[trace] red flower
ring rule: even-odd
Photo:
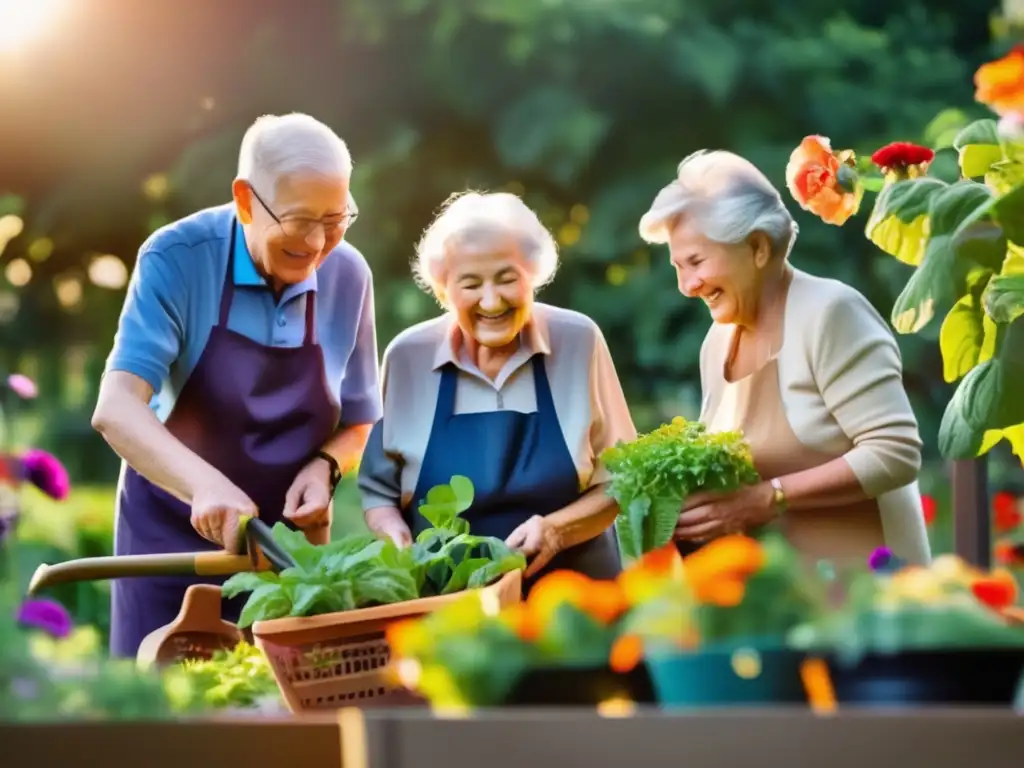
[[[1003,533],[1015,530],[1022,523],[1022,516],[1016,498],[1012,493],[1003,491],[995,494],[993,498],[993,522],[996,532]]]
[[[1004,566],[1011,566],[1011,567],[1024,565],[1024,544],[1005,539],[996,542],[994,546],[994,557],[997,563]]]
[[[933,160],[935,154],[932,149],[908,142],[893,142],[877,150],[871,157],[872,162],[882,170],[903,170],[912,166],[917,166],[929,163]]]
[[[1008,571],[1000,569],[992,572],[989,576],[975,580],[971,586],[973,594],[980,602],[993,609],[1000,611],[1014,604],[1018,593],[1018,587],[1014,578]]]
[[[937,512],[937,502],[931,495],[922,495],[921,500],[924,520],[926,525],[930,525],[935,521]]]

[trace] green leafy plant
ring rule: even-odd
[[[454,476],[449,484],[431,488],[420,510],[433,527],[422,531],[411,548],[400,548],[389,539],[378,539],[369,534],[353,534],[324,545],[312,545],[303,534],[279,523],[272,528],[273,537],[293,558],[297,565],[278,574],[268,572],[235,574],[224,584],[223,591],[227,597],[250,593],[240,617],[239,626],[246,627],[257,621],[287,617],[308,616],[405,601],[485,586],[505,573],[525,567],[525,557],[497,538],[473,536],[461,514],[472,505],[473,487],[467,477]]]
[[[242,641],[234,649],[217,651],[210,660],[190,660],[182,663],[182,669],[189,679],[195,695],[199,697],[205,706],[211,709],[254,708],[267,701],[280,701],[280,691],[268,662],[260,650]]]
[[[913,270],[892,310],[891,323],[899,334],[917,334],[940,317],[939,342],[946,382],[960,382],[944,413],[939,430],[939,450],[946,459],[970,459],[984,454],[1005,438],[1024,461],[1024,399],[1017,394],[1024,375],[1024,117],[1017,106],[1023,84],[1015,74],[1024,60],[1024,48],[1017,48],[1001,61],[983,65],[975,75],[978,98],[1004,117],[1002,123],[982,118],[963,127],[951,142],[959,163],[954,176],[932,172],[933,151],[900,141],[877,150],[871,158],[886,172],[866,226],[866,236],[872,243]]]
[[[941,555],[928,567],[905,567],[883,572],[860,571],[849,580],[843,607],[794,628],[787,639],[790,645],[802,650],[833,653],[852,661],[867,653],[895,653],[919,650],[1007,648],[1024,648],[1024,626],[1009,620],[1003,611],[1012,604],[1018,590],[1013,577],[1003,569],[987,573],[974,569],[953,555]]]
[[[710,433],[704,424],[677,417],[669,423],[628,443],[620,443],[604,452],[601,457],[611,476],[608,492],[618,503],[622,512],[617,519],[616,526],[621,547],[626,556],[634,558],[670,542],[683,503],[688,496],[697,491],[728,491],[759,480],[754,468],[749,448],[739,432]]]

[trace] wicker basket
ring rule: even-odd
[[[313,710],[331,710],[349,706],[368,707],[419,703],[413,697],[391,681],[386,673],[390,657],[390,651],[384,635],[386,628],[396,621],[425,615],[462,597],[464,592],[388,605],[300,618],[287,618],[257,622],[252,627],[255,643],[266,655],[288,707],[294,713]],[[480,590],[493,595],[500,607],[521,601],[522,572],[517,570],[506,574],[497,582]]]

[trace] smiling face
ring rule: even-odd
[[[342,239],[346,231],[349,193],[348,179],[339,176],[304,173],[295,173],[279,178],[275,189],[254,191],[245,180],[235,180],[234,193],[240,219],[245,226],[247,242],[257,268],[275,288],[303,281],[315,271]]]
[[[710,240],[684,216],[671,228],[669,242],[672,266],[676,269],[679,292],[688,297],[702,299],[708,307],[715,323],[746,324],[754,322],[763,272],[771,257],[767,239],[759,233],[738,244],[723,244]]]
[[[514,343],[531,315],[533,303],[533,289],[526,261],[519,244],[509,235],[492,234],[487,236],[466,238],[451,247],[446,256],[443,299],[456,316],[458,324],[466,337],[486,347],[500,348]]]

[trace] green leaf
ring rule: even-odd
[[[972,122],[957,134],[953,142],[954,148],[959,151],[970,145],[1000,145],[997,120],[987,118]]]
[[[891,317],[894,328],[901,334],[917,333],[928,324],[937,312],[947,313],[966,291],[968,278],[974,265],[958,259],[955,245],[957,236],[977,222],[991,207],[992,193],[986,186],[975,182],[961,181],[954,185],[944,187],[941,192],[931,197],[929,207],[930,235],[921,264],[912,276],[895,302]]]
[[[963,176],[967,178],[976,178],[983,177],[993,165],[1003,160],[1002,149],[997,145],[988,145],[970,144],[960,150],[960,165]]]
[[[470,508],[474,499],[474,487],[470,479],[464,476],[456,475],[451,478],[450,483],[450,487],[455,496],[455,501],[456,511],[460,514]]]
[[[454,504],[435,504],[427,503],[420,505],[419,510],[420,514],[435,528],[446,528],[455,519],[455,508]]]
[[[1001,225],[1008,239],[1018,245],[1024,245],[1024,185],[1021,185],[998,198],[993,204],[993,215]]]
[[[253,591],[242,610],[238,624],[240,628],[250,627],[257,620],[269,620],[286,617],[291,613],[292,604],[287,592],[282,589],[279,584],[264,584]]]
[[[968,123],[969,118],[961,109],[949,108],[942,111],[931,120],[923,132],[924,140],[928,145],[937,150],[952,146],[959,134]]]
[[[878,196],[865,230],[868,238],[880,249],[904,263],[915,266],[921,262],[927,238],[929,206],[932,198],[949,187],[945,182],[929,177],[922,177],[917,179],[900,181],[885,187]]]
[[[225,581],[221,590],[223,595],[228,598],[232,598],[244,593],[253,591],[267,584],[276,584],[279,579],[278,575],[270,572],[245,572],[235,574]]]
[[[992,278],[987,287],[984,304],[985,312],[994,322],[1007,324],[1024,315],[1024,274],[1014,274],[1010,275],[998,275]]]
[[[860,178],[860,183],[864,190],[871,192],[880,192],[885,185],[885,180],[879,176],[866,176],[862,175]]]
[[[1024,398],[1020,397],[1020,381],[1024,379],[1024,318],[1019,318],[1009,325],[997,324],[996,357],[980,364],[964,377],[946,408],[939,431],[939,448],[943,456],[949,459],[969,459],[989,449],[1001,438],[997,433],[1013,429],[1011,436],[1018,439],[1017,427],[1024,423]]]
[[[992,165],[985,175],[985,183],[999,195],[1005,195],[1017,187],[1024,184],[1024,162],[1007,159]]]
[[[1000,271],[1006,256],[1008,241],[1002,229],[997,223],[986,220],[977,220],[971,219],[955,231],[952,244],[958,259],[970,261],[993,273]]]
[[[994,346],[995,335],[991,320],[983,312],[977,294],[972,292],[962,297],[947,315],[940,329],[939,343],[943,361],[943,373],[945,381],[950,383],[959,379],[981,362],[991,358]]]

